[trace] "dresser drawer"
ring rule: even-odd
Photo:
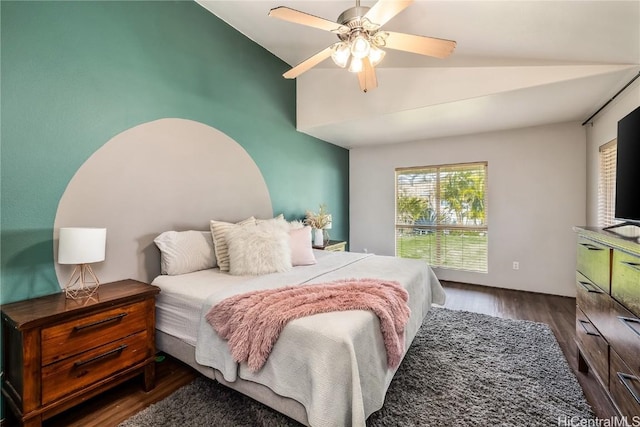
[[[611,294],[617,300],[624,305],[637,316],[640,316],[640,257],[635,256],[618,250],[614,250],[613,256]]]
[[[609,286],[610,280],[610,248],[588,239],[579,237],[577,248],[577,270],[585,276],[592,282],[597,285],[607,293],[611,292]]]
[[[593,325],[602,332],[605,333],[605,329],[608,329],[608,324],[611,320],[612,301],[609,295],[581,274],[576,271],[576,295],[577,305],[588,318]]]
[[[611,346],[632,370],[635,374],[640,376],[640,319],[632,314],[618,303],[613,301],[612,313],[610,321],[607,325],[607,330],[602,332]]]
[[[111,342],[146,329],[147,301],[137,303],[100,312],[96,314],[42,329],[41,333],[42,349],[42,365],[45,366],[88,350]]]
[[[150,357],[147,333],[144,331],[128,337],[117,342],[113,342],[55,363],[42,368],[42,405],[108,377],[117,372],[130,367]]]
[[[633,423],[633,417],[640,417],[640,377],[632,373],[613,349],[611,352],[610,375],[611,378],[609,390],[614,401],[622,416],[626,416],[629,423]]]
[[[601,336],[599,332],[579,308],[576,308],[576,340],[581,351],[588,364],[590,369],[600,380],[606,386],[608,383],[609,370],[608,359],[608,345],[605,339]]]

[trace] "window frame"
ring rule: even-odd
[[[488,223],[489,218],[488,201],[488,161],[476,161],[478,162],[456,163],[423,166],[405,167],[401,167],[395,168],[395,200],[394,204],[395,240],[395,255],[399,256],[399,247],[398,243],[399,237],[398,230],[422,230],[426,233],[430,232],[435,233],[436,237],[435,249],[438,262],[435,264],[431,264],[433,267],[479,273],[488,273],[488,234],[489,230]],[[421,171],[432,170],[436,173],[435,196],[435,212],[436,218],[442,218],[442,212],[441,208],[442,198],[440,193],[441,187],[442,169],[454,169],[459,168],[463,170],[473,166],[483,167],[484,176],[484,217],[482,225],[467,225],[442,223],[438,220],[433,224],[403,224],[398,222],[398,200],[400,191],[400,187],[398,178],[400,174],[406,174],[412,171]],[[451,232],[449,231],[467,231],[483,233],[487,236],[486,247],[486,263],[479,269],[458,268],[445,265],[446,254],[443,254],[441,233]]]
[[[620,222],[615,219],[616,172],[617,148],[617,139],[614,139],[598,147],[598,195],[597,200],[598,206],[597,219],[599,227],[607,227]]]

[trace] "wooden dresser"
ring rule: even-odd
[[[63,293],[2,305],[3,359],[4,375],[2,383],[2,391],[5,403],[13,414],[4,413],[9,418],[14,415],[17,422],[25,426],[40,426],[42,421],[136,375],[143,374],[145,390],[153,389],[155,381],[155,297],[160,288],[132,280],[126,280],[102,285],[95,297],[84,301],[66,299]]]
[[[587,227],[576,228],[578,234],[576,283],[577,287],[576,340],[579,352],[579,369],[584,372],[589,372],[596,377],[606,390],[620,413],[631,426],[635,417],[640,417],[640,240],[636,238],[624,238],[615,233]]]

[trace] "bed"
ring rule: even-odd
[[[94,265],[94,270],[103,283],[129,278],[157,285],[162,289],[157,301],[157,348],[187,363],[205,375],[260,401],[304,424],[319,425],[363,425],[367,416],[381,407],[394,371],[386,369],[377,318],[368,312],[357,311],[316,315],[293,321],[284,330],[264,368],[256,374],[228,361],[224,344],[198,354],[198,339],[205,307],[230,294],[257,286],[307,285],[347,277],[374,277],[399,280],[409,292],[412,313],[405,336],[408,347],[431,303],[443,302],[444,296],[436,278],[424,262],[350,253],[337,254],[315,251],[316,265],[296,267],[290,272],[262,276],[267,283],[222,273],[212,265],[172,275],[161,274],[160,253],[154,239],[168,230],[204,230],[212,219],[236,222],[253,215],[257,218],[272,218],[274,213],[268,186],[258,166],[243,146],[218,129],[190,120],[175,118],[164,118],[133,127],[112,138],[81,166],[70,181],[59,203],[54,224],[53,253],[57,257],[58,228],[80,224],[109,229],[105,261]],[[332,327],[338,334],[346,324],[359,326],[348,360],[339,367],[329,348],[352,345],[341,336],[333,343],[326,328]],[[330,359],[315,367],[305,363],[303,350],[317,347],[324,330],[324,346],[312,354]],[[59,284],[66,283],[72,266],[54,263]],[[281,206],[299,206],[298,194],[294,191],[279,201]],[[343,188],[334,188],[334,203],[344,200],[347,194]],[[297,369],[295,378],[289,369],[279,373],[277,367],[290,362]],[[346,233],[339,223],[345,214],[334,215],[334,231]],[[88,193],[103,195],[88,204],[84,202]],[[216,351],[222,354],[223,366],[219,360],[210,361]],[[297,344],[295,351],[283,351],[291,347],[291,341]],[[366,349],[356,344],[361,341],[369,341]],[[135,159],[123,167],[122,158]],[[307,389],[292,387],[299,383],[306,385]],[[212,342],[211,330],[204,329]],[[318,193],[317,186],[308,192]]]
[[[444,303],[445,294],[433,271],[422,261],[360,253],[313,251],[317,264],[293,267],[290,271],[256,276],[236,276],[213,268],[176,275],[159,275],[151,283],[161,288],[156,304],[157,348],[193,367],[201,373],[259,401],[308,426],[364,426],[368,416],[383,406],[385,394],[397,368],[388,368],[378,317],[370,311],[356,310],[316,314],[291,321],[283,330],[264,366],[255,373],[244,363],[238,364],[232,358],[227,345],[206,320],[205,315],[214,305],[231,296],[261,289],[271,289],[287,286],[311,286],[343,279],[374,278],[399,282],[408,293],[411,314],[405,329],[405,352],[410,345],[431,305]]]

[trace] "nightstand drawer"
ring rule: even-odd
[[[104,311],[96,314],[42,329],[41,335],[42,347],[42,367],[99,346],[112,342],[137,332],[145,330],[146,326],[147,302],[144,301],[137,303]]]
[[[147,333],[144,331],[126,338],[120,341],[110,343],[51,365],[42,368],[42,405],[108,377],[117,372],[130,367],[150,357]]]

